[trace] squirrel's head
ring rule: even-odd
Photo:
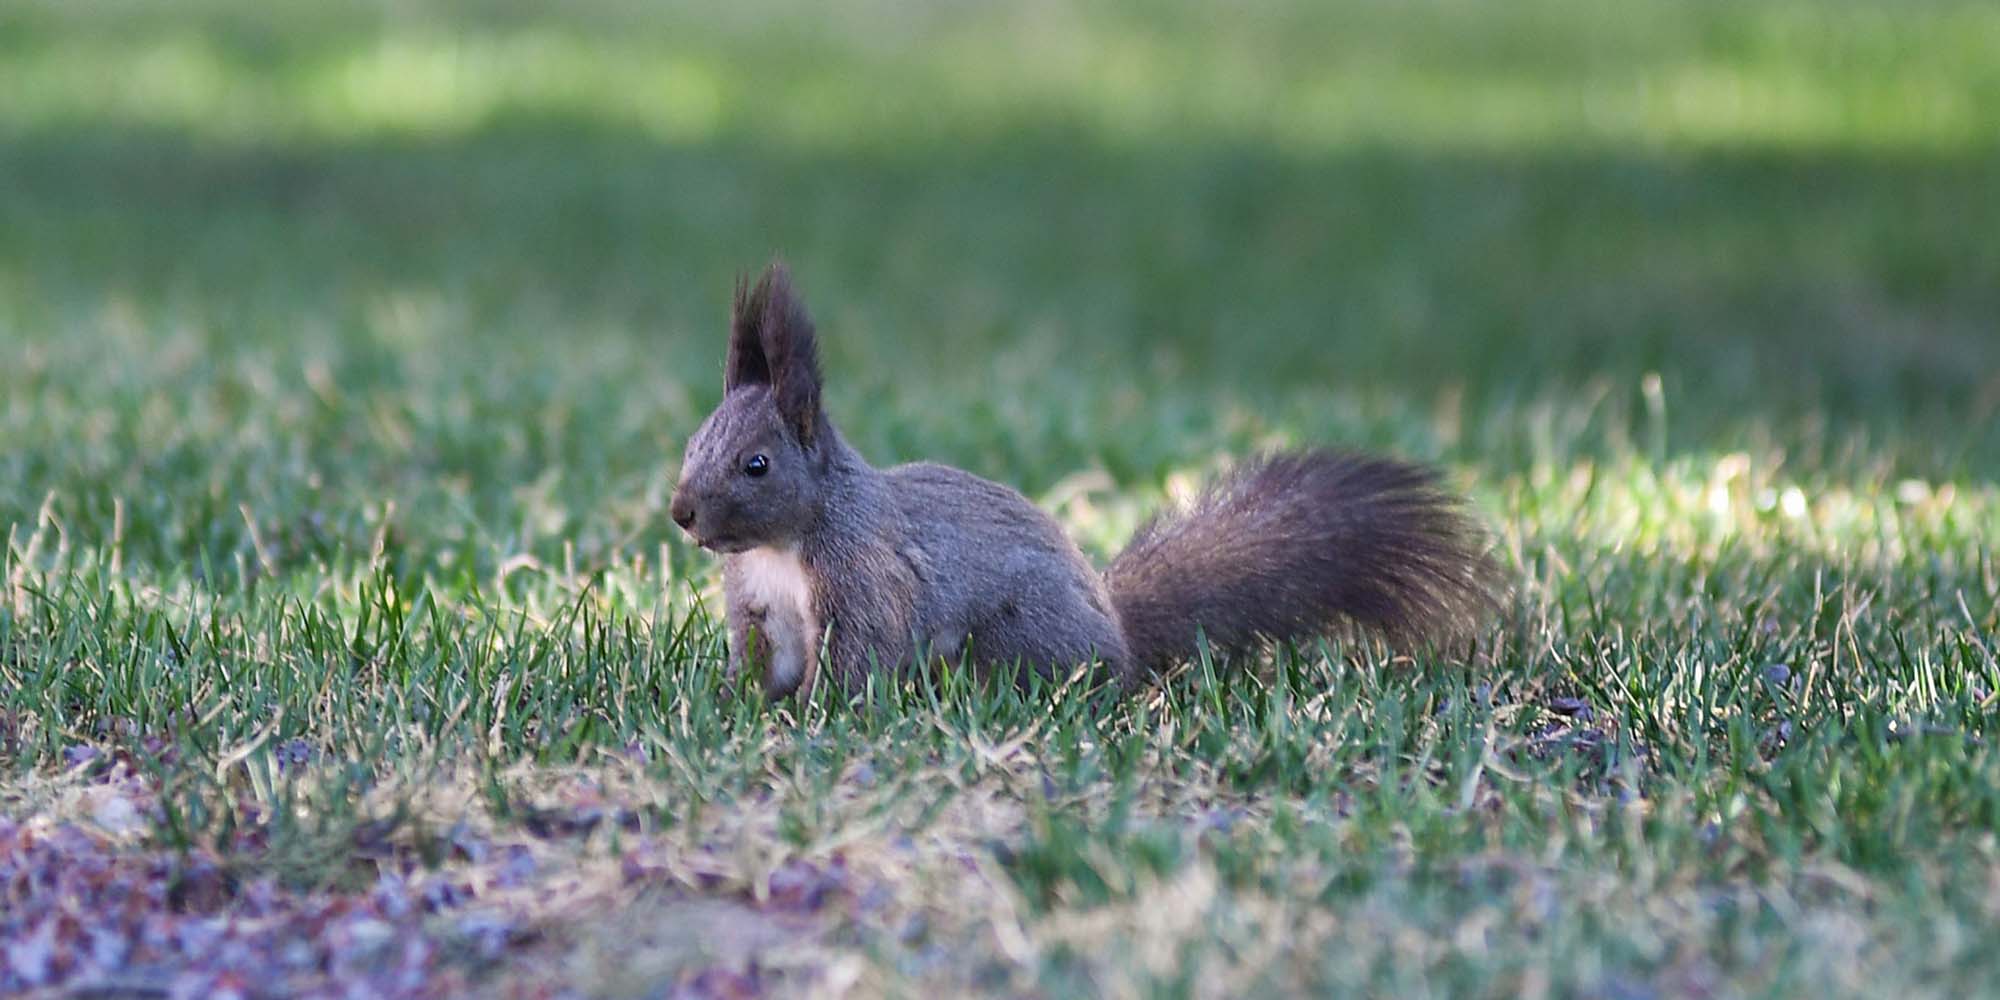
[[[773,263],[753,287],[739,278],[734,298],[723,399],[689,441],[670,508],[672,519],[703,547],[726,553],[795,542],[817,514],[830,430],[820,404],[821,383],[812,321],[792,291],[784,266]]]

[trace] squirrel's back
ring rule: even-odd
[[[989,664],[1020,664],[1030,669],[1065,669],[1094,658],[1121,670],[1128,658],[1104,580],[1054,519],[1015,489],[945,465],[914,462],[884,470],[892,492],[903,511],[908,537],[905,554],[922,586],[917,615],[934,654],[956,659],[970,636],[972,660]]]

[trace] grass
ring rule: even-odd
[[[228,876],[214,899],[176,888],[176,913],[240,915],[260,883],[306,900],[380,900],[386,880],[469,887],[475,898],[381,919],[439,944],[414,991],[658,995],[662,990],[1067,995],[1982,995],[1999,979],[2000,761],[1990,745],[2000,690],[2000,198],[2000,18],[1982,5],[1544,3],[1257,4],[1223,20],[1197,6],[724,12],[608,4],[464,7],[16,5],[0,20],[0,817],[44,833],[70,821],[185,888],[211,863]],[[1378,448],[1439,462],[1471,493],[1518,585],[1514,608],[1469,657],[1318,645],[1235,663],[1199,662],[1149,696],[1116,703],[1077,683],[1017,693],[948,674],[773,706],[722,694],[715,569],[663,517],[680,445],[717,396],[729,282],[778,252],[788,258],[823,325],[833,415],[873,460],[941,459],[1024,488],[1103,558],[1162,500],[1246,449],[1308,440]],[[8,888],[21,913],[68,902]]]

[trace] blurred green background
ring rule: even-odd
[[[0,521],[28,531],[51,494],[79,539],[120,536],[129,559],[226,561],[254,545],[236,508],[268,513],[273,548],[307,554],[367,547],[394,499],[417,566],[554,553],[568,540],[597,557],[672,541],[657,512],[682,440],[715,397],[732,279],[778,255],[792,263],[825,331],[834,414],[878,463],[933,456],[1045,495],[1082,470],[1141,491],[1224,452],[1276,441],[1343,441],[1454,461],[1491,489],[1620,453],[1710,466],[1745,451],[1765,476],[1814,488],[1873,489],[1906,477],[1979,488],[2000,463],[2000,9],[1989,3],[1354,2],[1026,4],[270,4],[9,3],[0,16]]]

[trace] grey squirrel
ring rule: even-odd
[[[781,264],[772,264],[753,287],[739,278],[734,298],[722,401],[689,441],[669,514],[701,546],[722,555],[731,677],[756,671],[772,697],[812,688],[823,665],[851,692],[871,673],[962,659],[981,671],[1022,670],[1063,674],[1092,661],[1118,684],[1130,686],[1195,653],[1203,639],[1220,652],[1358,628],[1398,643],[1437,641],[1466,634],[1497,607],[1500,573],[1483,551],[1482,534],[1429,469],[1395,460],[1316,449],[1273,454],[1243,463],[1184,510],[1155,516],[1101,574],[1051,518],[1014,489],[931,462],[875,469],[843,439],[824,412],[814,326]]]

